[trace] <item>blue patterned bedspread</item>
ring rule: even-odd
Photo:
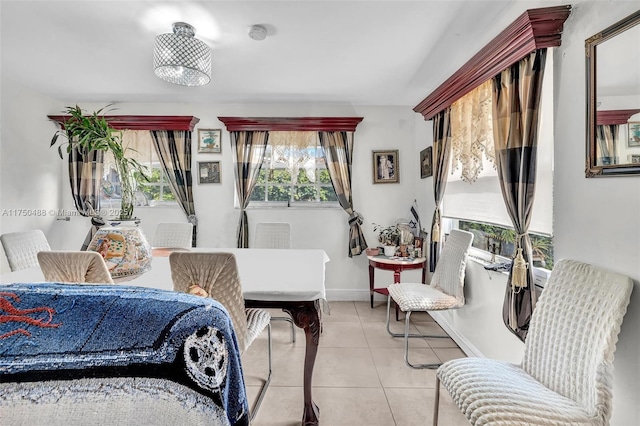
[[[222,405],[232,425],[248,424],[248,406],[238,346],[229,315],[223,306],[214,300],[170,291],[119,285],[90,285],[39,283],[35,284],[16,284],[0,287],[0,381],[25,380],[38,380],[42,377],[51,378],[82,377],[82,372],[106,376],[147,375],[166,378],[186,384]]]

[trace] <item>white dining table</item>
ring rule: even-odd
[[[220,252],[231,253],[235,255],[246,307],[281,309],[289,314],[296,325],[305,331],[306,345],[304,368],[304,407],[302,425],[319,425],[319,410],[312,397],[312,376],[320,337],[322,309],[326,306],[325,266],[330,259],[324,250],[318,249],[248,249],[226,248],[192,248],[188,251],[201,252]],[[172,290],[173,286],[168,256],[173,249],[167,248],[154,248],[151,270],[131,278],[121,283],[128,285]],[[39,266],[0,275],[0,284],[44,282],[44,276]]]

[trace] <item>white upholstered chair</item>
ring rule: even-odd
[[[268,375],[258,395],[251,412],[251,420],[255,417],[271,380],[272,368],[272,355],[270,314],[263,309],[245,308],[245,304],[235,256],[231,253],[174,252],[169,255],[170,265],[174,290],[215,299],[225,307],[231,318],[238,341],[240,353],[244,352],[261,332],[266,328],[268,332]]]
[[[37,253],[41,251],[50,251],[51,249],[43,232],[39,229],[3,234],[0,237],[9,265],[12,271],[20,270],[38,266]]]
[[[291,227],[289,223],[283,222],[261,222],[256,225],[256,230],[253,247],[255,248],[284,249],[291,249]],[[294,344],[296,340],[296,335],[295,326],[291,318],[286,316],[280,317],[272,317],[272,320],[281,320],[289,322],[291,326],[291,339]]]
[[[533,313],[525,344],[523,360],[520,365],[484,358],[464,358],[446,362],[437,371],[434,425],[437,424],[440,381],[472,425],[608,425],[611,412],[614,351],[623,318],[630,300],[633,284],[629,277],[573,260],[561,260],[556,264]]]
[[[464,304],[464,282],[468,252],[473,240],[473,233],[453,229],[448,237],[429,284],[415,283],[403,283],[393,284],[388,287],[389,294],[387,306],[387,318],[386,322],[387,330],[393,337],[403,337],[405,342],[405,362],[409,367],[422,369],[427,368],[433,369],[438,368],[441,364],[412,364],[409,360],[409,338],[417,337],[446,338],[446,335],[433,335],[413,334],[409,333],[411,313],[418,311],[423,312],[461,308]],[[390,320],[391,300],[395,301],[400,310],[405,312],[405,326],[404,333],[393,333],[390,329]]]
[[[77,283],[105,283],[112,284],[114,283],[107,267],[102,257],[99,253],[91,251],[42,251],[36,254],[46,282]]]
[[[192,248],[192,242],[193,224],[187,223],[176,222],[174,223],[159,223],[156,228],[153,243],[153,247],[182,248]]]
[[[253,248],[266,248],[287,249],[291,249],[291,229],[289,223],[281,222],[261,222],[256,225],[256,230]]]

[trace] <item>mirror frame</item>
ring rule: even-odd
[[[585,42],[586,66],[586,89],[587,113],[586,144],[586,164],[585,175],[587,178],[604,176],[635,175],[640,174],[640,165],[625,164],[615,165],[597,165],[596,147],[597,101],[596,79],[597,75],[596,70],[597,46],[608,40],[640,23],[640,10],[630,15],[607,28],[601,32],[589,38]]]

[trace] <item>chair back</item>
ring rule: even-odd
[[[182,248],[191,248],[192,244],[193,224],[189,223],[179,223],[160,223],[157,225],[153,241],[153,247]]]
[[[43,232],[38,228],[33,230],[4,234],[0,236],[0,240],[3,246],[10,267],[12,271],[20,270],[38,266],[37,253],[41,251],[50,251],[51,249]]]
[[[533,312],[526,340],[522,366],[524,370],[550,389],[576,402],[592,415],[600,419],[599,424],[607,424],[611,413],[611,405],[614,351],[623,318],[630,300],[633,284],[629,277],[573,260],[562,260],[557,262]]]
[[[430,282],[430,285],[447,294],[454,297],[458,300],[458,307],[462,306],[465,302],[464,293],[464,283],[468,253],[474,237],[472,233],[466,231],[453,229],[447,239]]]
[[[38,260],[46,282],[75,283],[103,283],[114,284],[112,278],[103,258],[99,253],[91,251],[42,251],[37,254]]]
[[[291,228],[289,223],[279,222],[264,222],[256,224],[256,231],[253,248],[260,248],[289,249],[291,248]]]
[[[234,254],[226,253],[178,252],[172,252],[169,257],[174,291],[189,293],[191,286],[196,285],[205,290],[209,296],[221,303],[226,309],[231,317],[241,351],[243,353],[247,346],[247,321],[241,284]]]

